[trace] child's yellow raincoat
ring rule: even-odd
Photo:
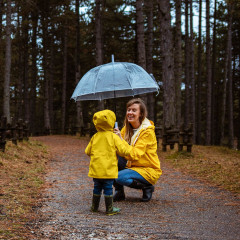
[[[130,156],[124,158],[128,161],[127,167],[139,173],[143,177],[151,184],[155,184],[159,178],[161,176],[162,172],[160,168],[160,162],[157,153],[157,142],[155,132],[155,128],[153,122],[145,118],[141,125],[134,134],[131,139],[131,146],[133,146],[130,153]],[[125,125],[121,131],[123,139],[126,131]]]
[[[131,148],[126,142],[121,140],[120,137],[113,133],[113,129],[116,117],[113,111],[107,110],[96,112],[93,117],[93,122],[98,132],[92,137],[86,149],[85,148],[85,153],[91,157],[88,176],[94,178],[109,179],[113,179],[118,178],[118,163],[117,154],[121,156],[128,156]]]

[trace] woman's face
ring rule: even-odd
[[[140,105],[138,104],[133,104],[127,108],[127,114],[126,112],[128,122],[134,127],[132,128],[137,128],[140,124],[139,118],[140,116]]]

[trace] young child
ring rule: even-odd
[[[94,114],[93,118],[93,122],[98,132],[92,137],[86,149],[85,148],[85,153],[91,157],[88,176],[93,178],[94,184],[93,196],[92,201],[91,211],[96,212],[98,211],[102,190],[104,191],[106,210],[106,215],[113,215],[119,213],[121,209],[113,207],[113,183],[114,179],[118,178],[118,164],[117,155],[125,155],[123,156],[129,155],[130,151],[130,146],[126,142],[121,140],[119,136],[113,133],[113,129],[116,119],[115,113],[109,110],[104,110],[98,112]]]

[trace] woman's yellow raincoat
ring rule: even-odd
[[[155,128],[153,122],[145,118],[141,125],[134,134],[131,139],[131,144],[132,148],[130,152],[130,156],[124,156],[128,161],[127,167],[139,173],[143,177],[150,183],[154,185],[160,177],[162,173],[160,166],[160,162],[157,153],[157,142],[155,132]],[[125,125],[121,131],[123,139],[126,131]]]
[[[94,124],[98,132],[92,137],[86,149],[85,148],[85,153],[91,157],[88,176],[93,178],[110,179],[114,179],[118,177],[118,163],[117,154],[121,156],[128,156],[131,148],[127,142],[121,140],[120,137],[113,133],[113,129],[116,117],[113,111],[108,110],[104,110],[98,112],[94,114],[93,119]]]

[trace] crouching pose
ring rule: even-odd
[[[124,187],[125,186],[137,189],[142,189],[143,193],[141,201],[146,202],[150,200],[154,191],[154,185],[162,174],[160,167],[160,162],[157,153],[157,144],[155,132],[155,128],[152,122],[147,119],[147,111],[146,107],[144,103],[140,98],[130,100],[127,104],[127,109],[125,119],[125,123],[120,133],[119,128],[115,128],[114,131],[118,136],[132,146],[129,156],[125,155],[124,158],[119,157],[119,169],[118,178],[114,181],[115,192],[114,197],[114,201],[119,201],[125,199]]]
[[[113,133],[113,129],[116,117],[113,111],[107,110],[96,112],[93,117],[93,122],[97,130],[97,132],[91,139],[86,149],[85,148],[85,153],[91,157],[88,176],[93,178],[94,185],[92,202],[91,211],[96,212],[98,211],[102,190],[104,191],[106,210],[107,215],[113,215],[119,213],[121,209],[113,207],[113,185],[114,179],[118,178],[118,162],[117,155],[124,156],[129,156],[131,147],[124,141],[122,141],[120,137]]]

